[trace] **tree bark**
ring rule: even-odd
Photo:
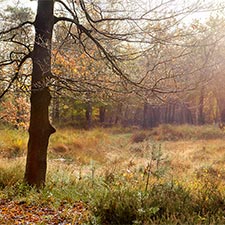
[[[99,121],[100,123],[104,123],[105,121],[106,107],[104,106],[100,106],[99,109]]]
[[[203,125],[205,123],[204,112],[204,87],[202,87],[200,93],[199,99],[198,110],[198,116],[197,121],[199,125]]]
[[[116,115],[114,123],[116,125],[121,121],[122,113],[122,103],[118,103],[116,111]]]
[[[145,130],[148,126],[148,103],[144,103],[143,112],[143,119],[142,126]]]
[[[92,125],[92,103],[89,101],[88,100],[86,107],[86,113],[85,113],[87,125],[87,129],[91,129]]]
[[[38,188],[45,184],[47,165],[47,151],[49,139],[50,135],[56,131],[51,125],[49,119],[49,108],[51,97],[49,90],[47,86],[47,81],[51,76],[51,52],[52,34],[54,23],[54,16],[53,12],[54,4],[54,0],[38,0],[38,6],[36,18],[35,23],[35,40],[34,49],[32,55],[33,66],[32,77],[31,104],[31,112],[29,132],[28,151],[27,156],[25,176],[24,178],[27,183]]]
[[[53,97],[52,106],[53,106],[52,109],[52,120],[54,124],[58,124],[59,123],[60,115],[60,102],[59,95],[58,97],[57,95]]]

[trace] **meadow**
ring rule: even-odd
[[[135,128],[97,128],[90,130],[60,129],[50,139],[48,158],[48,172],[46,185],[41,191],[30,187],[23,183],[23,176],[25,164],[27,133],[22,130],[15,130],[5,127],[0,130],[0,168],[0,224],[76,224],[115,225],[138,224],[142,225],[157,224],[171,225],[186,224],[210,224],[221,225],[225,223],[225,133],[216,126],[196,126],[184,125],[180,126],[162,125],[156,128],[147,130]]]

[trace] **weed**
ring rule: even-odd
[[[157,178],[158,179],[163,176],[167,168],[167,167],[165,164],[163,165],[160,164],[164,161],[165,162],[167,161],[166,157],[163,156],[162,147],[160,143],[158,146],[156,144],[152,144],[152,147],[150,153],[150,157],[147,165],[144,171],[144,175],[147,175],[145,190],[146,191],[147,191],[149,183],[149,180],[151,175]]]

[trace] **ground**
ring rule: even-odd
[[[8,131],[4,133],[3,138],[0,144],[1,150],[1,161],[0,184],[1,188],[0,217],[0,224],[114,224],[120,224],[125,218],[119,213],[125,209],[125,214],[130,213],[136,219],[134,223],[129,222],[125,224],[151,224],[148,219],[155,215],[162,219],[155,221],[162,221],[154,224],[164,224],[176,221],[185,221],[190,215],[196,225],[203,217],[206,222],[213,208],[215,216],[209,221],[220,221],[224,219],[219,213],[225,208],[224,198],[225,194],[224,186],[225,176],[224,170],[225,156],[225,140],[221,131],[214,127],[210,128],[206,127],[198,128],[198,134],[194,133],[192,129],[197,129],[187,126],[174,128],[162,127],[155,130],[109,129],[96,129],[89,131],[82,131],[70,129],[60,130],[52,137],[49,147],[47,184],[43,190],[39,191],[29,188],[22,183],[25,162],[26,136],[23,131]],[[170,203],[164,205],[159,198],[163,197],[163,202],[170,201],[167,196],[171,194],[173,190],[177,203],[166,208]],[[165,212],[171,210],[174,219],[160,216],[165,208]],[[193,199],[183,209],[177,206],[188,199],[187,196]],[[117,192],[121,193],[125,203],[119,203]],[[147,211],[142,205],[144,201],[152,211]],[[143,192],[143,199],[138,203],[139,199],[134,200]],[[160,195],[154,191],[155,186],[159,190],[163,188]],[[146,198],[146,194],[150,195],[153,202]],[[138,205],[136,210],[129,201]],[[108,222],[116,214],[114,222]],[[156,207],[154,197],[159,200]],[[140,215],[141,211],[145,212],[146,216]],[[196,206],[199,211],[196,218]],[[221,224],[219,222],[206,224]],[[179,215],[175,214],[180,210]],[[178,217],[183,214],[182,218]]]

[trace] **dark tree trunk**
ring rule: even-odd
[[[218,117],[220,117],[216,119],[220,122],[218,123],[220,123],[224,124],[225,122],[225,102],[224,95],[221,95],[220,91],[219,93],[219,89],[217,93],[216,91],[217,108],[218,110]]]
[[[106,110],[105,106],[100,106],[99,111],[99,121],[100,123],[104,123],[105,122],[105,118]]]
[[[92,105],[90,101],[87,102],[86,111],[86,117],[87,125],[87,129],[90,129],[92,126]]]
[[[155,110],[153,106],[151,105],[149,108],[149,128],[151,128],[155,127],[156,123],[155,114]]]
[[[121,116],[121,121],[123,126],[127,126],[131,125],[130,119],[130,115],[131,113],[128,105],[125,106],[127,107],[125,107],[123,115],[122,114],[122,109],[121,111],[121,115],[120,118]]]
[[[121,120],[122,114],[122,103],[119,103],[117,106],[116,112],[116,116],[115,119],[114,124],[118,124]]]
[[[25,181],[30,185],[38,187],[38,188],[44,185],[46,176],[47,162],[47,149],[50,135],[56,131],[51,125],[49,121],[49,108],[51,96],[47,87],[47,81],[51,76],[51,49],[52,33],[54,22],[53,8],[54,6],[54,0],[38,0],[38,5],[37,14],[35,22],[35,42],[32,57],[33,64],[32,79],[31,102],[31,112],[29,132],[28,151],[26,165],[25,177]]]
[[[175,119],[176,109],[176,104],[173,104],[172,111],[172,122],[175,123]]]
[[[161,109],[161,108],[162,107],[158,106],[154,108],[154,115],[155,121],[154,125],[155,127],[159,125],[160,123]]]
[[[52,103],[53,101],[53,106],[52,111],[53,109],[52,116],[52,120],[54,124],[55,124],[59,123],[60,115],[60,109],[59,111],[60,106],[59,101],[59,96],[55,96],[54,98],[53,96],[53,100]]]
[[[58,124],[59,123],[60,115],[60,99],[58,95],[57,96],[58,87],[55,87],[55,95],[53,96],[52,103],[52,120],[54,124]],[[58,84],[59,83],[55,84],[58,85]]]
[[[142,123],[143,128],[147,128],[148,126],[148,103],[144,103],[143,114],[143,125]]]
[[[140,110],[138,107],[135,111],[134,116],[132,122],[133,125],[139,125],[140,123],[139,119],[140,117]]]
[[[198,112],[198,116],[197,120],[199,125],[203,125],[205,123],[204,112],[204,87],[202,87],[201,90],[199,98]]]

